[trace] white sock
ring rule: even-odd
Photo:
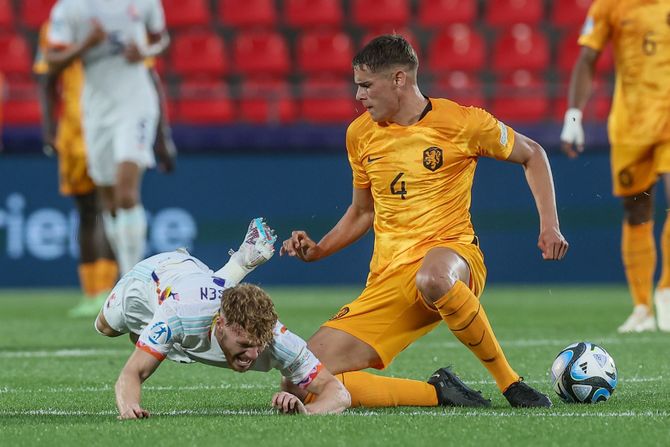
[[[118,241],[118,251],[117,258],[120,270],[122,275],[126,273],[136,264],[144,258],[147,228],[146,214],[142,205],[138,204],[130,209],[117,209],[116,226]]]
[[[118,235],[116,225],[116,218],[108,211],[103,211],[102,214],[103,226],[106,237],[113,251],[114,255],[118,257]]]

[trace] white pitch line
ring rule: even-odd
[[[0,352],[0,358],[53,358],[82,357],[113,356],[128,355],[133,350],[129,349],[124,350],[120,349],[60,349],[51,351],[47,350],[33,351],[12,351]]]
[[[474,417],[487,418],[491,417],[496,418],[502,417],[517,418],[581,418],[585,417],[600,418],[666,418],[670,416],[670,411],[649,411],[577,412],[551,413],[546,410],[535,411],[517,410],[483,410],[479,411],[439,410],[430,410],[424,411],[414,410],[389,412],[372,410],[360,411],[348,411],[337,417],[372,417],[417,416],[457,418],[470,418]],[[191,415],[202,416],[265,416],[278,415],[276,411],[270,409],[266,410],[238,410],[216,409],[203,409],[201,410],[175,410],[163,412],[151,412],[155,416],[187,416]],[[116,412],[111,410],[101,411],[62,410],[50,408],[43,409],[21,410],[17,411],[5,410],[0,410],[0,417],[44,416],[116,416]]]
[[[206,391],[229,390],[276,390],[278,385],[247,384],[230,384],[208,385],[203,385],[181,386],[144,386],[143,390],[155,392],[160,391],[178,392],[183,391]],[[114,391],[112,385],[106,385],[98,387],[55,387],[37,388],[33,389],[29,388],[13,388],[5,386],[0,388],[0,394],[10,394],[35,393],[39,394],[54,393],[58,394],[67,393],[110,393]],[[620,383],[636,383],[659,382],[664,380],[663,376],[655,377],[632,377],[628,378],[624,377],[620,378]],[[492,380],[480,380],[476,381],[465,381],[471,385],[492,385],[496,382]],[[527,383],[538,384],[545,383],[541,380],[528,380]]]

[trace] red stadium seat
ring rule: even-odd
[[[211,14],[209,8],[209,3],[205,0],[162,0],[165,14],[167,28],[176,28],[194,26],[209,26]]]
[[[287,74],[291,68],[290,56],[288,47],[284,35],[277,32],[267,31],[251,31],[247,32],[239,32],[235,38],[233,45],[233,66],[240,73],[247,75],[277,75],[281,76]]]
[[[31,72],[32,57],[31,52],[25,39],[19,34],[0,34],[0,66],[0,71],[6,75],[29,75]]]
[[[276,24],[278,15],[276,9],[275,0],[219,0],[219,20],[224,25],[236,28],[245,27],[252,27],[273,28]]]
[[[306,29],[317,27],[327,27],[340,28],[343,20],[343,10],[341,0],[284,0],[284,19],[287,25],[297,28]]]
[[[7,97],[3,105],[4,115],[3,120],[6,125],[35,125],[40,123],[41,117],[36,84],[32,81],[22,80],[8,82],[7,87]]]
[[[20,3],[20,14],[21,22],[28,28],[36,30],[48,19],[51,10],[56,1],[57,0],[22,0]]]
[[[473,74],[461,71],[452,71],[447,74],[435,80],[430,91],[430,96],[450,99],[462,105],[469,106],[475,106],[484,108],[486,104],[481,83]]]
[[[336,122],[349,122],[364,110],[360,103],[355,100],[353,88],[351,83],[342,80],[328,79],[309,79],[303,82],[301,90],[300,111],[301,119],[307,122],[321,123]]]
[[[550,20],[554,26],[564,28],[572,28],[579,27],[585,20],[589,8],[593,0],[563,0],[551,2],[552,6],[550,14]]]
[[[241,86],[241,96],[239,104],[239,110],[242,120],[254,123],[286,123],[294,121],[297,116],[297,106],[292,96],[290,87],[286,81],[269,78],[267,79],[245,79]]]
[[[0,30],[6,30],[14,27],[14,14],[11,1],[9,0],[0,0]]]
[[[231,122],[235,116],[235,108],[230,98],[226,85],[221,80],[187,80],[182,83],[179,89],[180,96],[176,103],[175,121],[186,124],[217,124]]]
[[[514,123],[532,123],[546,120],[550,107],[550,101],[547,86],[530,72],[525,70],[519,70],[508,75],[498,84],[496,93],[491,103],[490,110],[493,115],[502,120]]]
[[[392,26],[403,27],[409,25],[410,13],[410,9],[409,0],[353,0],[351,5],[352,15],[352,23],[358,26],[369,28],[383,26]]]
[[[349,34],[342,32],[314,31],[306,31],[298,38],[296,51],[299,70],[308,74],[347,74],[351,73],[351,63],[353,56],[353,44]]]
[[[526,70],[539,71],[547,69],[550,62],[550,50],[548,41],[543,33],[525,24],[516,24],[510,29],[504,32],[499,36],[494,45],[493,55],[493,68],[500,73],[507,73],[521,69]]]
[[[419,25],[425,28],[431,28],[442,27],[449,24],[460,23],[468,24],[474,22],[477,17],[477,0],[425,0],[418,3],[419,7],[417,20]]]
[[[443,72],[452,70],[475,71],[479,70],[484,67],[486,56],[486,48],[484,39],[475,30],[464,24],[457,24],[450,26],[445,30],[439,32],[432,40],[428,50],[428,68],[436,74]]]
[[[496,27],[499,26],[510,26],[517,23],[525,23],[535,25],[540,23],[544,15],[543,4],[543,0],[495,0],[486,2],[488,6],[485,13],[485,21],[488,25]]]
[[[564,34],[558,45],[557,52],[557,68],[561,74],[569,73],[571,72],[581,50],[581,48],[578,43],[578,39],[580,34],[579,29],[564,33]],[[596,67],[598,73],[611,73],[614,67],[614,60],[611,45],[607,45],[600,55]]]
[[[174,73],[182,76],[197,75],[206,75],[219,76],[227,73],[229,69],[226,49],[223,39],[213,32],[207,31],[190,31],[185,33],[177,34],[174,38],[171,51],[171,63]]]

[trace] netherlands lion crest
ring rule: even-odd
[[[443,154],[442,149],[432,146],[423,151],[423,165],[428,169],[433,172],[440,168],[443,164]]]

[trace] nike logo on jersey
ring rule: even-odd
[[[370,163],[371,163],[382,158],[384,158],[384,156],[375,157],[369,156],[368,155],[367,162]]]

